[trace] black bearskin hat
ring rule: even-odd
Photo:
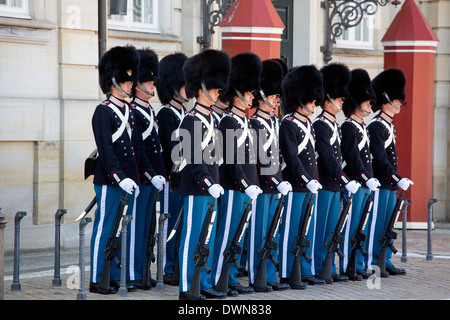
[[[351,80],[348,86],[349,96],[344,102],[343,107],[343,111],[346,117],[350,116],[355,108],[359,106],[362,102],[367,101],[371,101],[372,105],[376,101],[376,97],[372,87],[371,79],[367,71],[363,69],[355,69],[351,71]]]
[[[159,99],[162,104],[168,104],[172,98],[175,91],[179,91],[185,84],[185,81],[183,71],[183,67],[188,58],[184,53],[179,52],[172,54],[168,55],[162,58],[159,64],[159,74],[160,80],[156,87],[157,89]]]
[[[286,60],[284,60],[280,58],[273,58],[275,59],[271,59],[276,61],[282,66],[283,70],[283,78],[288,72],[288,67],[285,61]]]
[[[261,85],[261,89],[266,97],[276,94],[282,94],[281,84],[283,79],[284,72],[282,67],[276,60],[270,59],[262,62]],[[258,106],[258,100],[263,99],[259,91],[257,91],[254,98],[253,102],[254,106]]]
[[[185,80],[185,87],[187,98],[193,98],[201,87],[202,81],[205,85],[207,90],[214,89],[220,89],[224,91],[228,90],[231,65],[230,58],[226,52],[217,50],[209,49],[195,55],[187,60],[183,68],[183,72]]]
[[[341,63],[332,63],[320,68],[323,76],[324,96],[326,100],[330,98],[335,99],[340,97],[345,98],[349,95],[348,89],[348,85],[351,80],[351,73],[347,66]]]
[[[112,80],[114,77],[117,83],[123,83],[129,81],[136,82],[138,73],[140,59],[137,50],[131,44],[126,46],[120,46],[114,47],[102,55],[98,63],[99,75],[99,83],[103,93],[105,94],[109,93],[113,84]]]
[[[243,94],[245,92],[260,90],[261,85],[261,81],[262,63],[260,59],[256,54],[249,52],[246,52],[235,55],[231,60],[231,64],[230,85],[227,92],[223,97],[229,102],[237,95],[235,91],[236,90]]]
[[[406,83],[405,77],[403,72],[399,69],[395,68],[391,68],[383,71],[375,77],[372,81],[372,85],[376,96],[377,102],[372,108],[373,111],[376,111],[380,109],[382,105],[388,103],[387,99],[384,95],[385,92],[391,101],[396,100],[404,101],[406,97],[404,91]]]
[[[283,106],[285,110],[285,113],[290,113],[295,111],[301,104],[305,105],[309,102],[316,101],[315,105],[320,105],[324,99],[323,86],[323,80],[322,73],[313,65],[305,65],[291,69],[284,78],[282,84],[282,96]]]
[[[138,81],[141,83],[153,81],[156,83],[159,81],[158,72],[158,56],[154,51],[149,48],[145,48],[138,50],[140,57],[140,63],[138,73]]]

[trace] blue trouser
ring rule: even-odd
[[[272,221],[277,205],[280,194],[266,194],[260,194],[256,200],[255,214],[252,214],[250,218],[248,232],[248,246],[249,284],[253,284],[261,262],[261,258],[259,250],[265,243],[264,239],[266,236]],[[266,269],[266,282],[277,282],[276,268],[272,261],[268,258]],[[278,233],[277,231],[272,241],[278,242]],[[277,259],[277,251],[272,250],[272,253],[275,259]]]
[[[318,192],[317,211],[317,217],[316,228],[314,256],[315,269],[316,275],[320,274],[322,267],[327,255],[327,249],[326,244],[330,239],[331,235],[337,224],[340,212],[340,204],[341,192],[333,192],[325,190],[321,190]],[[332,267],[332,274],[336,273],[336,266],[333,258]]]
[[[212,272],[212,277],[214,285],[216,285],[220,277],[224,263],[224,258],[223,254],[226,249],[228,244],[232,239],[235,234],[245,208],[250,199],[246,194],[239,191],[229,190],[225,190],[224,194],[221,197],[217,220],[218,226],[214,249],[214,256]],[[230,285],[238,283],[237,275],[238,271],[233,263],[230,268],[229,277],[229,283]],[[243,236],[239,243],[242,246],[244,240]],[[237,261],[240,261],[240,256],[237,254]]]
[[[177,188],[170,191],[170,183],[166,182],[163,190],[160,194],[160,201],[161,205],[160,209],[162,213],[169,213],[169,218],[165,220],[164,225],[163,257],[164,274],[173,274],[178,255],[178,243],[180,239],[182,225],[180,225],[174,237],[167,243],[166,240],[173,228],[178,217],[182,204],[182,199]]]
[[[184,208],[183,221],[179,251],[180,274],[179,289],[180,292],[184,292],[189,291],[192,281],[195,267],[193,256],[200,239],[209,207],[209,203],[213,203],[213,198],[210,196],[184,196]],[[201,290],[205,290],[212,287],[211,276],[206,272],[204,266],[201,269]],[[211,254],[207,259],[207,265],[212,266],[212,258],[215,235],[216,224],[214,222],[207,247],[211,250]]]
[[[116,187],[104,185],[94,185],[94,189],[96,194],[97,207],[93,224],[93,228],[91,237],[90,252],[90,281],[99,284],[105,263],[105,254],[104,250],[106,246],[109,237],[112,235],[119,206],[121,202],[120,197],[125,196],[125,192],[120,187]],[[128,207],[126,215],[135,216],[135,197],[134,193],[128,196]],[[111,267],[110,280],[115,281],[120,280],[120,269],[112,260]],[[127,261],[126,265],[127,269],[127,278],[129,281],[129,255],[130,251],[129,249],[130,223],[127,226]],[[121,249],[117,254],[117,258],[121,261]],[[121,242],[122,235],[118,239]],[[121,230],[121,225],[118,229]]]
[[[158,190],[154,186],[150,185],[140,184],[140,191],[136,201],[136,217],[130,223],[132,233],[130,234],[131,238],[130,246],[130,250],[134,249],[134,262],[130,257],[130,263],[134,263],[134,268],[130,264],[130,280],[142,280],[143,277],[146,259],[146,247],[149,234],[156,194]],[[154,249],[156,254],[157,247],[155,247]],[[134,231],[134,240],[133,237],[133,229]],[[132,255],[131,250],[129,255]]]
[[[305,212],[309,199],[312,195],[311,193],[295,192],[291,192],[284,198],[284,211],[280,229],[279,258],[279,272],[281,278],[289,278],[291,273],[295,257],[292,251],[295,239],[299,232],[299,226],[303,223],[305,216]],[[301,259],[301,272],[302,276],[309,276],[315,274],[314,255],[313,255],[315,244],[315,233],[317,212],[316,211],[317,205],[315,205],[311,217],[309,228],[306,235],[306,239],[310,240],[310,247],[305,248],[306,254],[312,258],[311,264],[303,257]],[[316,203],[316,197],[313,198],[313,203]]]
[[[345,226],[341,235],[345,238],[345,242],[341,246],[341,251],[344,255],[344,259],[340,259],[340,270],[346,271],[350,256],[352,252],[351,243],[352,238],[360,222],[364,208],[370,192],[369,188],[360,187],[357,192],[353,195],[351,207]],[[359,249],[356,255],[356,271],[358,272],[364,270],[364,258]],[[346,202],[346,197],[344,197],[344,207]]]
[[[392,191],[385,189],[380,189],[374,193],[374,200],[372,212],[367,223],[367,231],[368,239],[366,242],[366,249],[367,255],[365,259],[366,265],[370,270],[372,265],[376,265],[381,248],[381,242],[379,241],[391,217],[396,201],[396,190]],[[386,252],[386,267],[391,267],[392,263],[390,259],[392,255],[392,251],[389,247]]]

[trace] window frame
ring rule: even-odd
[[[19,7],[14,7],[9,3],[13,0],[6,0],[6,5],[0,4],[0,17],[16,18],[25,19],[31,19],[30,13],[29,10],[29,0],[22,0],[22,5]]]
[[[375,36],[374,31],[375,22],[374,15],[364,15],[361,22],[358,26],[347,28],[349,29],[344,30],[341,36],[336,38],[336,48],[352,49],[375,50],[374,41]],[[368,32],[368,41],[360,40],[356,40],[356,33],[360,25],[362,27],[359,29],[361,40],[363,37],[366,28]],[[346,31],[348,34],[348,39],[342,39]]]
[[[134,21],[133,11],[134,9],[134,1],[127,1],[127,15],[124,15],[125,19],[122,21],[114,20],[108,15],[108,29],[114,30],[127,31],[132,31],[154,33],[160,33],[159,26],[159,14],[158,16],[159,8],[159,0],[152,0],[153,4],[153,13],[154,23],[152,24],[137,22]]]

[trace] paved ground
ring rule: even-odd
[[[395,265],[406,269],[408,275],[402,276],[393,276],[367,281],[336,283],[329,285],[309,286],[304,290],[288,290],[280,292],[262,293],[255,293],[222,300],[222,303],[238,302],[242,300],[250,301],[254,303],[259,301],[294,300],[442,300],[450,300],[450,224],[437,224],[432,234],[432,249],[433,257],[432,261],[426,261],[427,247],[427,230],[408,230],[406,238],[406,256],[402,249],[402,243],[401,230],[397,230],[399,236],[395,243],[399,251],[392,259]],[[77,274],[73,272],[78,266],[79,259],[78,250],[61,252],[61,273],[62,287],[56,287],[51,284],[54,277],[54,252],[47,252],[23,254],[20,257],[20,265],[19,282],[21,286],[21,291],[11,291],[11,285],[13,281],[13,256],[5,256],[4,300],[77,300],[77,295],[79,291],[74,284]],[[117,294],[106,296],[88,293],[89,269],[85,273],[86,300],[161,300],[178,300],[178,287],[164,285],[164,291],[157,292],[156,290],[129,292],[126,298]],[[86,250],[86,266],[89,266],[88,255],[89,250]],[[243,284],[247,284],[248,278],[240,278]],[[408,259],[406,263],[401,261],[402,254]],[[154,269],[152,275],[156,274]]]

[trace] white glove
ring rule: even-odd
[[[316,180],[310,180],[312,181],[308,182],[306,186],[310,192],[315,194],[318,193],[319,190],[322,189],[322,185]]]
[[[366,186],[372,191],[377,191],[378,189],[381,185],[379,181],[375,178],[371,178],[366,182]]]
[[[403,178],[398,182],[398,186],[405,191],[410,187],[408,186],[415,184],[412,181],[407,178]]]
[[[288,193],[288,192],[292,191],[292,186],[289,182],[285,181],[283,181],[277,186],[277,190],[282,194],[286,196]]]
[[[164,177],[160,175],[155,175],[151,180],[151,182],[155,188],[156,188],[160,191],[162,190],[166,181]]]
[[[126,192],[130,194],[132,194],[135,187],[136,189],[137,185],[133,180],[129,178],[126,178],[119,182],[119,186]]]
[[[219,199],[220,195],[224,194],[224,190],[222,186],[218,184],[213,184],[212,186],[208,188],[208,193],[209,191],[210,195],[217,199],[218,197]]]
[[[262,191],[259,187],[255,185],[251,185],[245,189],[245,193],[253,200],[255,200],[256,199],[258,195],[262,193]]]
[[[353,194],[356,193],[361,185],[356,181],[353,180],[351,181],[345,185],[345,187],[349,192]]]

